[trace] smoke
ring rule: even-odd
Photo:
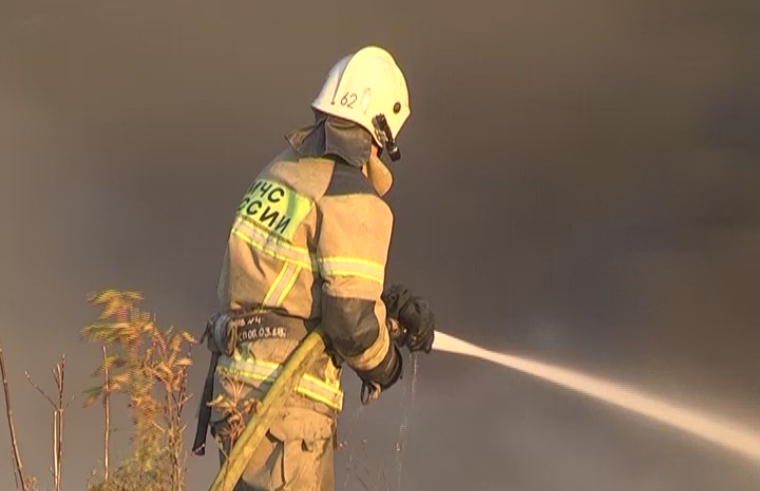
[[[76,332],[96,314],[83,302],[86,292],[109,287],[143,290],[159,322],[197,330],[214,307],[217,276],[233,208],[247,185],[268,159],[282,149],[284,132],[311,119],[308,107],[332,62],[361,45],[374,42],[390,49],[408,75],[413,113],[399,140],[404,157],[393,169],[396,181],[389,198],[397,216],[388,279],[406,283],[433,303],[442,330],[483,346],[546,359],[666,394],[729,418],[756,423],[760,397],[756,351],[760,262],[760,166],[760,70],[756,62],[758,3],[751,0],[719,1],[533,2],[516,5],[486,0],[458,3],[269,2],[66,2],[10,2],[0,8],[0,275],[0,330],[7,353],[23,453],[33,474],[46,478],[49,414],[23,378],[24,369],[43,384],[62,350],[67,352],[68,387],[87,386],[100,352],[80,342]],[[751,490],[760,482],[756,470],[702,444],[549,387],[469,361],[423,356],[416,409],[411,418],[404,474],[406,489]],[[75,489],[98,464],[100,425],[96,410],[71,410],[65,451],[64,488]],[[392,469],[401,391],[390,391],[361,421],[369,452]],[[191,490],[204,488],[217,464],[213,457],[191,462]],[[0,489],[12,486],[9,449],[0,445]],[[190,382],[200,389],[206,358],[201,357]],[[352,375],[347,374],[349,412],[358,398]]]

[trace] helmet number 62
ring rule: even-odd
[[[340,100],[340,105],[353,109],[354,105],[358,98],[357,94],[352,92],[346,92]]]

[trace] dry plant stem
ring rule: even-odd
[[[103,402],[105,413],[104,449],[104,481],[108,481],[109,477],[109,465],[110,443],[110,390],[105,390]],[[108,354],[107,352],[107,348],[104,344],[102,348],[104,361],[104,386],[108,389],[109,381],[109,369],[106,362]]]
[[[6,407],[6,411],[11,439],[12,448],[14,457],[15,468],[18,474],[18,481],[19,479],[22,491],[27,491],[27,482],[23,470],[23,464],[20,455],[13,420],[12,407],[10,397],[9,387],[2,346],[0,342],[0,370],[2,377]]]
[[[165,420],[168,424],[168,444],[172,476],[172,482],[180,489],[184,488],[183,477],[182,439],[181,434],[183,427],[181,417],[185,402],[186,371],[182,370],[173,377],[177,377],[178,383],[171,378],[162,378],[165,399],[163,408]],[[165,340],[159,335],[157,339],[162,355],[166,359],[167,353]],[[171,356],[176,355],[176,348]]]
[[[14,476],[14,483],[17,489],[18,489],[19,485],[19,478],[17,469],[15,464],[15,460],[13,460],[13,457],[11,457],[12,461],[12,465]]]
[[[65,355],[61,356],[61,363],[56,366],[54,373],[58,394],[57,406],[55,413],[55,432],[56,436],[54,461],[55,467],[55,473],[54,477],[55,491],[60,491],[61,487],[62,467],[62,454],[63,442],[64,420],[64,413],[66,408],[63,401]]]
[[[185,368],[181,374],[182,382],[175,400],[177,407],[175,427],[179,430],[175,437],[174,446],[174,461],[176,464],[176,473],[178,480],[178,484],[183,490],[185,486],[184,479],[186,469],[184,468],[185,458],[183,447],[183,441],[182,437],[185,427],[182,423],[182,415],[185,405],[189,399],[187,392],[187,368]],[[187,357],[190,358],[190,353],[188,350]]]
[[[55,401],[44,392],[31,378],[27,371],[24,373],[32,386],[50,403],[54,410],[53,439],[53,467],[51,471],[53,475],[55,491],[61,491],[62,465],[63,429],[65,411],[74,399],[74,396],[66,405],[63,400],[64,390],[65,354],[61,356],[61,360],[56,366],[53,372],[57,393],[57,398]]]

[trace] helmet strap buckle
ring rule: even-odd
[[[382,144],[381,149],[387,150],[390,158],[394,162],[400,159],[401,156],[400,151],[385,117],[384,114],[380,113],[373,118],[372,121],[378,138]]]

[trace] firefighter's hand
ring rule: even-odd
[[[410,352],[418,351],[431,352],[435,329],[435,319],[433,311],[427,302],[418,296],[413,296],[406,287],[399,285],[392,285],[383,292],[382,299],[386,306],[388,316],[397,320],[405,333],[399,340],[402,345],[406,345]]]

